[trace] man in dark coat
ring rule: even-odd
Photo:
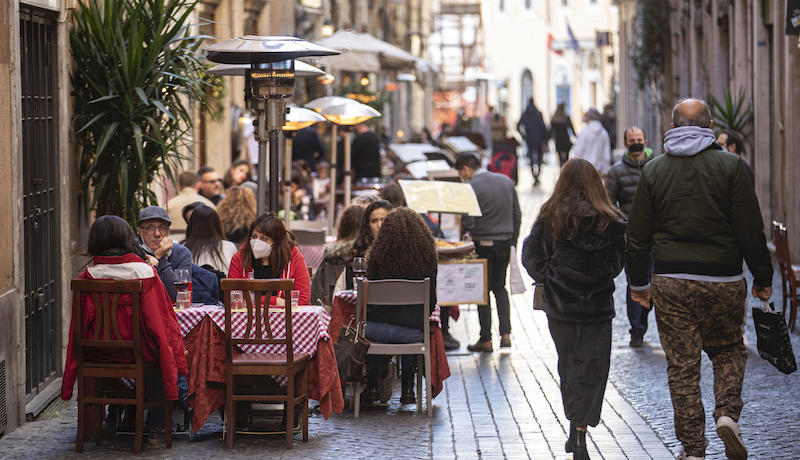
[[[352,168],[354,179],[381,177],[380,143],[376,134],[370,130],[366,123],[362,123],[355,126],[356,136],[352,143]]]
[[[517,125],[517,129],[521,135],[525,138],[527,146],[527,150],[535,185],[539,185],[539,177],[543,156],[544,144],[547,140],[548,136],[548,130],[543,120],[542,113],[536,108],[533,98],[529,98],[528,104]]]
[[[611,167],[605,179],[605,186],[611,201],[622,210],[626,217],[629,215],[643,166],[653,158],[653,152],[647,145],[647,141],[644,131],[637,127],[632,127],[624,132],[624,142],[626,150],[621,160]],[[643,343],[643,337],[648,327],[648,316],[651,308],[645,308],[631,298],[630,286],[627,286],[627,312],[630,325],[630,347],[640,347]]]
[[[705,435],[705,416],[700,388],[701,352],[705,351],[713,365],[716,431],[724,443],[727,458],[737,460],[747,458],[747,451],[740,434],[738,421],[744,403],[741,394],[748,352],[743,343],[743,322],[746,293],[743,259],[753,275],[752,295],[766,301],[771,297],[773,268],[763,229],[763,220],[755,193],[742,158],[724,151],[715,141],[710,110],[704,101],[688,98],[676,105],[672,115],[672,127],[664,137],[664,154],[653,159],[643,168],[627,227],[627,265],[633,299],[648,307],[652,295],[660,339],[666,357],[668,381],[673,404],[676,437],[683,445],[685,457],[704,458],[707,442]],[[647,275],[651,257],[654,261],[654,275],[650,284]]]

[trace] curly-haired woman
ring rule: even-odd
[[[224,198],[219,202],[216,209],[222,224],[223,230],[228,240],[234,242],[238,247],[244,240],[247,235],[250,224],[255,220],[257,207],[256,203],[255,194],[249,188],[241,186],[234,186],[227,190]]]
[[[570,435],[565,446],[566,452],[573,452],[573,459],[589,459],[585,440],[587,425],[596,426],[599,422],[610,363],[611,339],[611,321],[615,314],[612,296],[615,288],[614,279],[621,271],[624,263],[625,227],[621,213],[610,201],[598,172],[591,163],[582,159],[570,159],[564,165],[552,195],[542,206],[539,215],[523,245],[522,262],[533,279],[544,283],[544,309],[558,356],[558,370],[565,414],[570,423]]]
[[[436,288],[437,258],[435,244],[431,232],[419,214],[407,208],[399,208],[387,215],[374,242],[369,250],[367,278],[371,280],[386,279],[404,279],[419,280],[430,277],[430,309],[436,305]],[[387,306],[367,307],[367,317],[366,336],[370,341],[388,343],[410,343],[423,341],[424,324],[431,312],[422,312],[423,305],[410,305],[405,307]],[[401,403],[406,404],[417,402],[413,390],[414,375],[416,371],[416,358],[413,354],[402,357],[402,388]],[[369,354],[367,358],[367,391],[364,398],[370,402],[377,399],[377,382],[381,367],[386,362],[384,357]]]

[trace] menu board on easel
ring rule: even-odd
[[[429,181],[399,180],[399,184],[403,191],[408,207],[420,213],[437,212],[460,214],[465,214],[478,217],[482,215],[477,199],[471,185],[467,183],[460,183],[440,181]]]
[[[438,265],[437,280],[437,301],[440,306],[450,306],[462,304],[477,304],[481,305],[488,304],[487,259],[463,259],[465,260],[440,261]]]

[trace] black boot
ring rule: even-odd
[[[570,423],[570,430],[568,439],[565,444],[565,452],[569,453],[573,452],[574,448],[575,441],[577,429],[573,423]]]
[[[588,449],[586,443],[586,430],[576,430],[576,435],[574,439],[573,448],[573,460],[589,460]]]

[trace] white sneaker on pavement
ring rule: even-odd
[[[717,426],[716,430],[718,435],[724,443],[726,455],[730,460],[745,460],[747,457],[747,451],[740,434],[738,423],[734,422],[730,416],[721,416],[717,421]]]

